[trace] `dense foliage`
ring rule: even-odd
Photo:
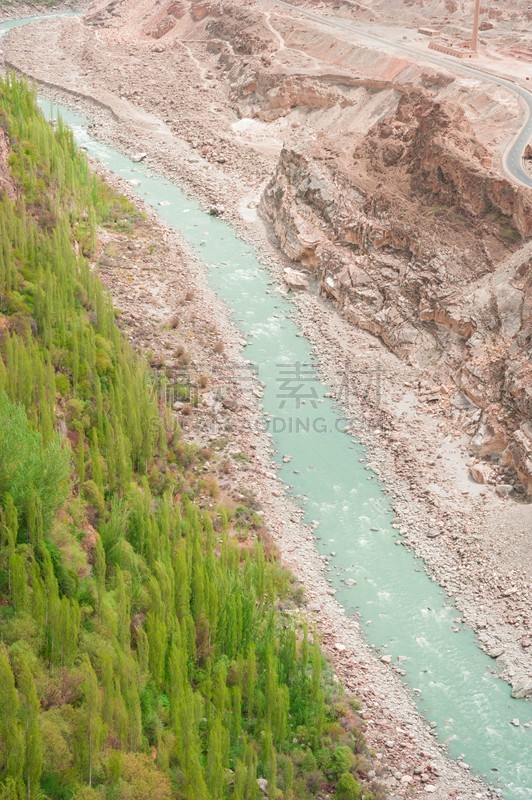
[[[322,788],[353,799],[361,795],[356,773],[364,769],[363,742],[349,704],[322,672],[324,664],[318,643],[293,608],[294,586],[258,530],[241,530],[231,509],[202,507],[191,468],[201,455],[181,441],[176,426],[150,390],[150,374],[117,328],[111,303],[88,265],[96,244],[97,225],[130,227],[138,212],[92,174],[62,123],[53,130],[39,114],[30,88],[12,77],[0,83],[0,132],[10,149],[0,200],[0,800],[62,798],[125,800],[178,797],[184,800],[254,800],[265,790],[270,799],[316,796]]]

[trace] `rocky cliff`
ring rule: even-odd
[[[307,268],[316,277],[319,288],[355,324],[379,336],[395,353],[419,365],[434,387],[430,401],[436,411],[451,414],[471,438],[473,453],[490,462],[475,472],[476,479],[504,486],[517,482],[520,493],[532,493],[532,429],[528,423],[532,402],[530,356],[531,332],[531,249],[526,240],[532,232],[532,207],[530,193],[492,172],[490,154],[475,138],[461,109],[453,104],[442,106],[421,90],[403,91],[395,110],[375,124],[357,144],[328,141],[325,153],[322,141],[284,147],[273,177],[263,193],[261,211],[274,229],[284,253]]]

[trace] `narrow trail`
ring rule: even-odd
[[[286,49],[284,39],[278,31],[273,25],[271,21],[271,11],[267,10],[264,14],[266,25],[270,31],[278,41],[279,45],[277,52]]]
[[[182,40],[176,39],[176,41],[185,51],[187,55],[192,62],[196,68],[203,83],[206,85],[206,77],[208,69],[202,65],[198,58],[193,54],[191,47]]]
[[[274,26],[271,20],[271,11],[268,10],[264,12],[265,24],[277,40],[279,44],[277,51],[277,56],[281,51],[297,53],[300,56],[308,60],[313,62],[315,69],[323,70],[323,63],[317,58],[300,49],[288,46],[287,46],[284,38]]]

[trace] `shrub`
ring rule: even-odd
[[[69,395],[71,387],[69,377],[62,373],[57,375],[56,374],[55,382],[56,390],[62,397],[66,397]]]
[[[103,494],[97,485],[94,480],[86,480],[82,486],[83,494],[89,503],[100,512],[103,512],[105,508],[105,502]]]
[[[333,761],[332,768],[337,777],[349,772],[356,766],[356,757],[349,746],[345,745],[340,745],[335,749],[332,761]]]
[[[74,791],[72,795],[72,800],[103,800],[104,792],[103,787],[96,789],[87,785],[79,785]]]
[[[123,753],[121,760],[122,783],[119,796],[121,800],[151,800],[155,798],[159,800],[171,800],[172,794],[169,780],[167,776],[159,770],[149,756],[137,753]]]
[[[361,796],[361,789],[360,785],[350,773],[343,773],[340,778],[337,785],[335,794],[336,800],[358,800]]]

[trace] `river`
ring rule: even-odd
[[[391,504],[376,476],[365,468],[365,449],[345,432],[341,413],[317,375],[311,344],[298,328],[291,301],[273,289],[271,276],[252,249],[222,220],[206,213],[174,183],[153,173],[146,163],[136,163],[113,148],[97,141],[88,132],[88,120],[64,108],[41,103],[45,115],[60,116],[72,127],[78,144],[115,174],[132,183],[130,188],[157,212],[161,220],[179,231],[192,251],[204,262],[211,285],[230,310],[233,321],[247,342],[246,353],[264,385],[262,402],[266,426],[271,434],[280,475],[303,506],[306,520],[316,522],[315,540],[318,551],[329,558],[330,581],[347,613],[358,618],[368,642],[398,661],[420,711],[435,727],[435,733],[453,758],[459,756],[508,800],[532,798],[532,729],[521,724],[532,719],[532,703],[512,698],[509,686],[496,676],[496,663],[481,650],[471,628],[456,621],[460,614],[453,602],[427,574],[422,563],[405,547],[397,546]],[[25,20],[0,24],[0,33]],[[521,726],[511,724],[519,718]]]

